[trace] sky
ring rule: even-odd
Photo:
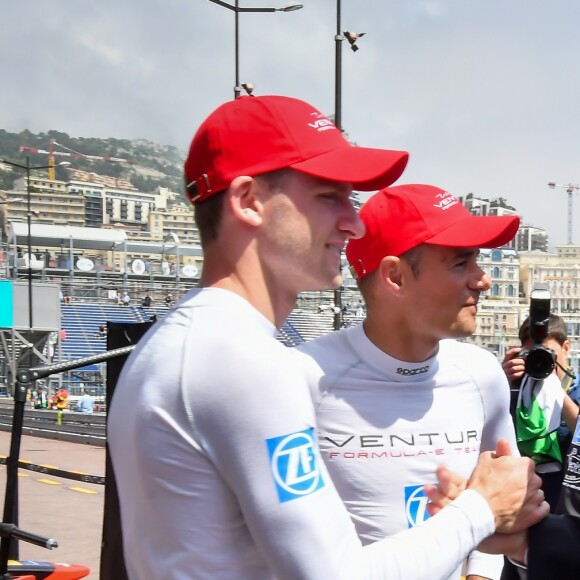
[[[469,193],[488,199],[503,197],[520,212],[524,223],[547,229],[551,246],[567,243],[568,197],[565,187],[550,189],[547,182],[580,185],[580,8],[579,0],[341,0],[341,30],[365,33],[355,54],[345,40],[342,44],[342,123],[350,138],[359,145],[409,150],[411,159],[399,183],[430,183],[460,196]],[[75,137],[144,139],[186,150],[197,127],[213,109],[234,95],[235,13],[208,0],[18,0],[0,0],[0,128],[13,132],[59,130]],[[303,10],[287,13],[239,13],[240,82],[253,82],[256,94],[284,94],[304,99],[331,116],[335,105],[335,44],[337,0],[302,0]],[[580,243],[580,193],[574,188],[573,242]],[[285,6],[289,0],[238,0],[241,7]]]

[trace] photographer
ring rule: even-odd
[[[561,409],[561,425],[557,432],[557,439],[561,458],[565,458],[571,439],[571,433],[574,429],[578,415],[578,405],[580,405],[580,394],[579,377],[575,376],[568,362],[571,344],[567,336],[566,326],[563,318],[550,313],[545,331],[546,338],[540,344],[554,353],[553,373],[559,380],[563,391],[561,405],[556,403],[556,408]],[[510,348],[505,356],[502,366],[510,384],[512,397],[511,411],[515,424],[516,406],[522,379],[525,373],[525,360],[529,351],[536,343],[533,337],[533,330],[530,316],[522,324],[519,333],[521,347]],[[564,472],[562,462],[558,460],[543,462],[537,466],[537,470],[543,481],[543,488],[545,496],[553,512],[556,507],[561,487]],[[520,453],[528,455],[526,449],[520,446]]]

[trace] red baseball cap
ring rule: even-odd
[[[362,207],[359,214],[366,227],[365,235],[357,239],[350,239],[346,248],[346,255],[359,280],[374,271],[385,256],[398,256],[421,244],[455,247],[493,248],[501,246],[513,239],[517,232],[521,218],[515,216],[475,216],[452,194],[435,186],[416,184],[408,184],[385,188],[370,197]]]
[[[193,138],[185,165],[186,192],[191,202],[201,202],[213,194],[226,189],[234,178],[241,175],[253,176],[284,168],[290,168],[320,178],[353,184],[353,188],[364,191],[373,191],[389,185],[397,180],[408,162],[408,152],[365,148],[351,145],[331,121],[311,105],[298,99],[282,96],[248,96],[229,101],[216,109],[202,124]]]

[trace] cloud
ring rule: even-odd
[[[503,196],[519,209],[526,222],[548,229],[552,243],[566,242],[567,202],[565,191],[547,189],[548,180],[565,183],[580,181],[579,73],[580,36],[576,30],[580,8],[575,0],[550,3],[540,0],[444,0],[438,1],[342,0],[342,29],[366,33],[356,54],[342,46],[342,119],[349,136],[361,145],[409,149],[412,158],[402,180],[430,182],[447,188],[460,195],[469,192],[486,197]],[[210,111],[233,95],[234,79],[234,13],[206,0],[103,0],[95,4],[66,0],[7,2],[0,23],[0,64],[4,80],[0,95],[0,127],[10,131],[57,129],[79,137],[144,138],[186,149],[196,128]],[[240,14],[240,81],[255,84],[255,94],[280,93],[307,99],[329,115],[334,112],[336,4],[328,0],[303,0],[304,9],[293,13]],[[240,6],[282,6],[286,0],[240,0]],[[580,242],[580,204],[575,196],[575,241]]]

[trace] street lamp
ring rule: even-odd
[[[334,122],[336,127],[342,132],[342,41],[345,39],[341,32],[341,0],[337,0],[336,7],[336,23],[335,46],[335,101]],[[342,310],[342,293],[341,288],[334,289],[334,313],[333,326],[334,330],[340,330],[343,321]]]
[[[335,101],[334,124],[342,133],[342,41],[346,39],[350,44],[353,51],[359,50],[355,44],[358,39],[366,33],[354,33],[347,31],[342,32],[341,23],[341,0],[337,0],[336,5],[336,23],[335,46]],[[343,321],[342,304],[342,289],[340,288],[334,290],[334,317],[333,326],[334,330],[340,330]]]
[[[259,13],[282,12],[289,12],[301,9],[303,5],[297,2],[291,2],[285,6],[280,8],[270,7],[239,7],[239,0],[235,0],[233,5],[221,0],[209,0],[213,3],[228,9],[235,13],[235,75],[234,98],[239,98],[241,94],[241,88],[239,80],[239,13]]]
[[[32,211],[31,210],[31,196],[30,173],[33,170],[48,169],[53,165],[30,166],[30,157],[27,156],[25,165],[10,161],[0,159],[0,162],[13,167],[24,170],[26,174],[27,212],[27,240],[28,262],[28,303],[29,325],[29,333],[32,334],[33,328],[33,301],[32,292],[33,292],[31,259],[32,255],[31,224]],[[71,162],[63,161],[58,166],[70,166]]]

